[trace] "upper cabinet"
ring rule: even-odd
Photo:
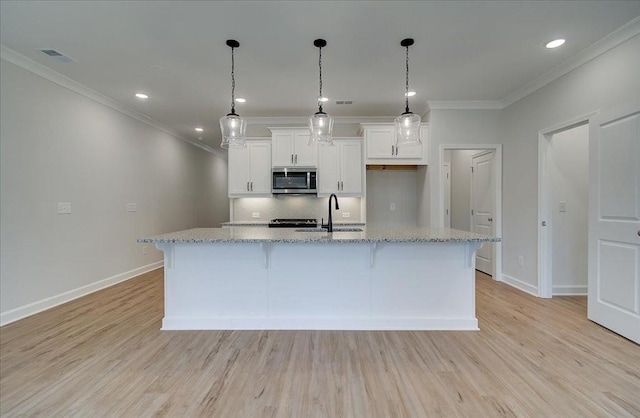
[[[421,135],[422,145],[402,146],[399,147],[395,145],[395,130],[393,123],[361,124],[365,145],[365,156],[366,164],[376,164],[399,165],[409,164],[414,165],[428,165],[427,153],[428,147],[428,124],[424,123],[421,126]]]
[[[309,145],[310,133],[308,129],[294,128],[270,128],[272,135],[272,167],[291,167],[295,166],[302,167],[317,167],[318,162],[317,145]]]
[[[247,141],[247,146],[244,148],[230,148],[228,151],[228,193],[229,197],[262,196],[271,196],[271,141],[267,140]]]
[[[318,146],[318,196],[326,196],[332,193],[342,196],[362,196],[363,159],[362,150],[362,140],[358,138],[356,139],[334,139],[334,146]]]

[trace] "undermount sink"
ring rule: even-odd
[[[361,232],[364,230],[360,228],[351,228],[347,227],[343,228],[338,228],[334,227],[332,232]],[[328,232],[327,229],[323,228],[304,228],[300,229],[296,229],[295,232]]]

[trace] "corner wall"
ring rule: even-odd
[[[161,266],[163,254],[150,245],[145,248],[135,241],[140,237],[200,226],[216,226],[228,219],[228,202],[222,203],[218,195],[226,196],[226,162],[168,134],[2,59],[0,65],[1,118],[0,123],[0,168],[1,172],[0,231],[2,258],[0,273],[0,324],[5,324]],[[57,202],[70,202],[72,214],[57,214]],[[136,203],[137,211],[127,212],[127,203]]]
[[[640,96],[640,34],[630,39],[502,110],[432,110],[430,150],[433,164],[440,165],[439,149],[441,144],[455,144],[498,143],[503,144],[503,237],[503,280],[525,291],[538,294],[537,245],[538,136],[540,132],[593,112],[607,110],[636,101]],[[434,169],[430,184],[432,192],[431,225],[441,225],[441,214],[440,177],[438,171]],[[518,256],[523,256],[523,266],[518,263]]]

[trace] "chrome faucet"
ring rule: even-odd
[[[336,195],[332,193],[329,198],[328,207],[328,224],[322,224],[321,227],[323,228],[327,228],[328,232],[333,232],[332,212],[331,205],[331,199],[334,198],[335,200],[335,209],[339,211],[338,200],[338,199]]]

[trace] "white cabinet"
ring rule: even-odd
[[[428,124],[421,124],[421,135],[422,145],[403,146],[397,147],[395,144],[395,130],[393,124],[363,124],[362,128],[365,144],[366,164],[407,164],[424,165],[428,164],[427,153],[428,145]]]
[[[317,167],[317,152],[318,146],[315,144],[309,146],[310,133],[308,129],[292,128],[270,128],[272,135],[272,167],[290,167],[294,166],[303,167]]]
[[[267,140],[259,141],[247,141],[247,148],[231,148],[228,152],[228,193],[229,197],[257,196],[271,196],[271,143]]]
[[[349,139],[342,140],[334,139],[334,146],[318,146],[318,195],[328,195],[332,193],[345,196],[362,196],[363,157],[362,156],[362,141],[359,139]]]

